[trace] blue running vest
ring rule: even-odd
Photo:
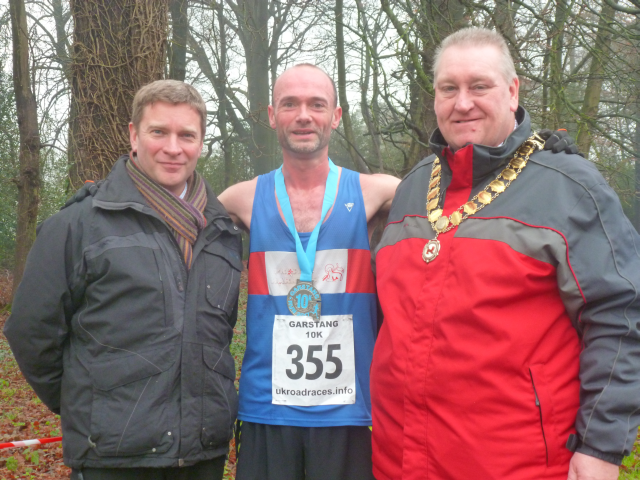
[[[369,385],[369,372],[377,330],[377,318],[375,284],[372,272],[365,210],[358,173],[342,168],[337,196],[332,211],[320,229],[313,278],[314,284],[322,295],[322,316],[339,315],[352,315],[355,365],[355,403],[342,405],[293,406],[272,403],[272,366],[274,321],[276,315],[292,315],[286,304],[287,293],[295,284],[300,275],[295,250],[295,242],[287,226],[280,216],[275,197],[275,171],[258,177],[250,227],[250,248],[247,320],[247,344],[240,381],[239,420],[265,424],[313,427],[356,425],[361,426],[371,425],[371,411]],[[300,361],[310,372],[314,367],[306,363],[306,353]],[[305,248],[309,235],[301,234],[301,240]],[[309,317],[295,317],[306,321]]]

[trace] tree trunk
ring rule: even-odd
[[[567,4],[567,0],[557,0],[555,18],[551,34],[550,69],[550,108],[551,128],[555,130],[563,126],[565,117],[564,113],[566,110],[564,103],[563,78],[564,30],[569,9]]]
[[[72,80],[72,65],[70,55],[69,39],[66,32],[66,26],[70,16],[69,12],[65,13],[62,0],[52,0],[52,10],[56,33],[54,45],[57,60],[64,74],[67,88],[71,88]],[[69,114],[67,120],[69,126],[67,136],[67,163],[71,165],[75,164],[73,156],[75,149],[74,144],[75,144],[73,132],[73,120],[76,116],[76,103],[71,100],[70,105]]]
[[[380,136],[373,117],[371,113],[372,108],[370,107],[367,96],[370,87],[372,64],[371,55],[365,45],[363,70],[361,73],[361,82],[360,87],[361,95],[360,104],[361,110],[368,132],[371,137],[371,144],[375,160],[379,173],[384,173],[384,166],[380,146]],[[378,89],[377,83],[378,71],[377,72],[378,65],[376,61],[373,65],[373,96],[371,102],[374,110],[377,101]]]
[[[71,10],[74,21],[74,33],[72,79],[72,108],[77,108],[71,127],[73,138],[73,158],[77,161],[71,166],[70,179],[73,188],[78,188],[87,180],[103,179],[110,171],[118,156],[130,150],[129,137],[127,125],[131,117],[131,106],[134,94],[141,86],[162,78],[166,60],[165,51],[167,34],[168,0],[71,0]]]
[[[496,0],[493,15],[493,21],[499,33],[500,33],[505,37],[513,60],[516,65],[519,63],[519,52],[516,45],[517,38],[516,36],[515,21],[517,11],[520,5],[519,4],[513,5],[512,0]]]
[[[170,53],[169,58],[169,78],[177,80],[184,81],[186,74],[186,48],[188,36],[188,7],[187,0],[170,0],[169,6],[172,22],[172,39],[169,48]]]
[[[30,85],[28,32],[24,0],[10,0],[10,10],[13,46],[13,78],[20,139],[19,162],[19,175],[16,181],[18,192],[16,246],[14,262],[13,283],[14,293],[22,278],[28,253],[35,239],[39,199],[40,181],[40,145],[36,101]]]
[[[220,49],[220,59],[218,67],[218,77],[220,81],[220,90],[218,112],[218,126],[222,140],[221,143],[223,154],[224,176],[224,189],[228,188],[233,182],[232,177],[232,148],[227,126],[227,111],[230,107],[226,94],[227,56],[227,38],[225,30],[225,24],[223,16],[222,6],[221,4],[217,11],[218,18]]]
[[[369,25],[369,14],[361,0],[355,0],[358,11],[359,22],[361,26],[362,34],[365,40],[362,44],[361,55],[362,60],[360,88],[361,97],[360,102],[361,111],[370,136],[373,153],[379,173],[385,173],[384,164],[381,149],[380,120],[380,110],[378,102],[380,91],[378,81],[380,74],[380,64],[377,60],[380,30],[378,22],[374,20],[373,31]],[[368,95],[371,90],[371,99],[369,102]]]
[[[71,62],[69,57],[68,44],[68,40],[66,32],[66,25],[70,15],[64,13],[62,0],[52,0],[52,11],[55,24],[56,35],[54,46],[58,62],[63,70],[65,77],[69,85],[71,82],[71,71],[70,66]]]
[[[635,112],[636,118],[635,132],[633,144],[635,155],[635,186],[634,209],[634,220],[633,224],[637,232],[640,232],[640,103],[637,103]]]
[[[614,9],[605,3],[602,8],[598,26],[598,30],[595,41],[588,79],[584,94],[584,98],[578,128],[577,144],[580,151],[588,158],[592,139],[590,129],[595,123],[598,112],[604,77],[604,67],[606,58],[610,55],[610,50],[612,35],[610,25],[613,21]]]
[[[633,224],[636,230],[640,233],[640,69],[636,68],[634,75],[635,103],[634,107],[635,125],[635,133],[633,143],[633,148],[635,159],[635,187],[634,210],[634,220]],[[639,18],[630,30],[635,34],[635,42],[636,48],[640,48],[640,22]],[[636,64],[637,66],[637,57]]]
[[[256,175],[267,173],[276,167],[275,154],[277,144],[275,135],[269,124],[267,107],[270,103],[270,73],[269,62],[270,54],[268,32],[269,12],[270,2],[265,0],[240,0],[236,12],[239,30],[239,35],[245,53],[246,63],[247,93],[249,104],[248,122],[251,128],[251,135],[248,146],[250,160]]]
[[[550,89],[549,84],[550,58],[550,53],[549,55],[550,47],[549,42],[547,42],[547,51],[543,57],[543,73],[542,96],[542,105],[541,120],[543,128],[549,128],[551,124],[550,114],[549,91]]]
[[[342,108],[342,121],[349,154],[356,170],[362,173],[371,173],[367,165],[358,153],[356,147],[356,143],[352,125],[348,101],[346,91],[346,71],[344,41],[343,8],[343,0],[336,0],[335,13],[336,35],[336,53],[338,68],[338,83],[337,87],[339,96],[339,103]]]

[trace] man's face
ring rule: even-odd
[[[195,109],[186,104],[173,105],[165,102],[157,102],[144,107],[143,116],[137,129],[131,122],[129,126],[132,151],[137,152],[137,162],[140,168],[150,177],[159,184],[174,194],[179,195],[183,192],[186,180],[193,174],[202,149],[203,143],[199,114]]]
[[[342,111],[340,107],[335,107],[335,99],[333,89],[330,81],[322,71],[309,67],[297,67],[284,72],[278,79],[274,87],[273,98],[274,105],[269,107],[270,126],[276,130],[279,142],[283,150],[301,157],[311,156],[328,147],[331,131],[338,126]]]
[[[499,50],[492,46],[471,47],[467,46],[454,46],[446,49],[442,54],[435,83],[435,110],[439,129],[452,150],[456,150],[468,143],[496,146],[500,145],[514,129],[515,113],[518,106],[518,78],[508,83],[502,73]]]

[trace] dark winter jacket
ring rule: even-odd
[[[208,185],[208,201],[204,213],[208,223],[194,244],[192,269],[187,271],[175,238],[159,215],[147,205],[126,171],[125,157],[121,157],[96,193],[69,205],[40,225],[37,238],[27,262],[24,277],[14,299],[12,313],[4,330],[23,374],[46,406],[61,415],[65,464],[72,467],[157,467],[189,465],[227,453],[237,411],[234,361],[229,349],[236,317],[241,261],[240,233]]]
[[[567,447],[617,464],[632,449],[639,421],[640,389],[640,238],[623,213],[620,202],[593,164],[578,156],[537,151],[507,190],[451,231],[439,235],[440,253],[430,264],[422,260],[423,247],[436,235],[426,216],[425,202],[435,155],[423,160],[399,185],[376,258],[378,292],[385,319],[376,344],[371,371],[374,476],[379,479],[437,479],[478,478],[566,480],[571,452]],[[518,113],[519,126],[500,147],[467,146],[452,154],[437,130],[432,139],[432,147],[441,160],[444,215],[449,215],[496,178],[531,132],[528,114],[521,108]]]

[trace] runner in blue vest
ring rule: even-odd
[[[399,179],[388,175],[363,175],[334,165],[327,155],[331,131],[338,126],[341,116],[334,83],[326,73],[314,65],[302,64],[285,71],[275,83],[269,117],[282,148],[283,164],[280,169],[228,188],[219,197],[235,222],[250,231],[249,294],[247,313],[247,349],[244,357],[240,387],[237,479],[283,480],[316,479],[372,479],[370,425],[369,368],[377,331],[375,286],[370,264],[369,237],[378,216],[386,217]]]
[[[218,197],[236,224],[251,232],[247,318],[247,347],[242,368],[236,445],[238,450],[237,480],[330,480],[373,479],[371,456],[369,370],[377,329],[375,286],[370,264],[369,239],[379,220],[386,220],[399,179],[383,174],[363,175],[334,165],[327,156],[331,131],[338,127],[342,114],[333,80],[322,69],[310,64],[300,64],[285,71],[275,82],[269,114],[271,127],[276,130],[283,156],[282,168],[228,188]],[[544,148],[577,153],[573,140],[563,132],[554,132]]]

